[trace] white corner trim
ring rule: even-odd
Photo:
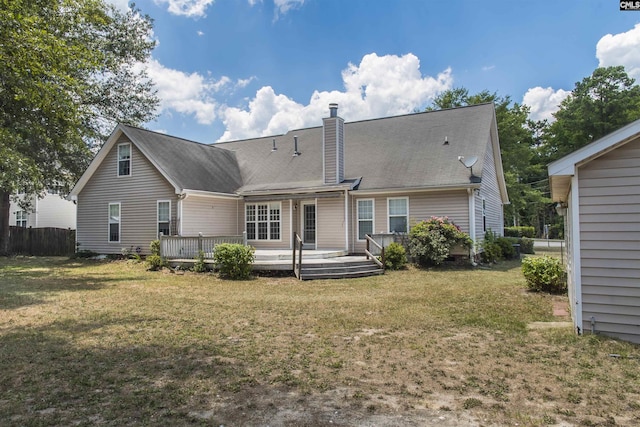
[[[571,301],[572,306],[572,310],[574,314],[574,328],[579,327],[583,334],[583,318],[581,279],[581,259],[580,255],[581,251],[580,231],[579,192],[578,171],[576,167],[575,175],[572,177],[571,198],[571,220],[572,234],[571,232],[572,244],[571,252],[572,260],[572,265],[571,272],[574,282],[575,301]]]

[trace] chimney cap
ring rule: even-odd
[[[329,105],[330,113],[330,117],[337,117],[338,104],[336,103],[330,103]]]

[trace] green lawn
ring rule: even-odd
[[[425,425],[430,418],[453,424],[494,425],[638,425],[640,417],[640,347],[606,338],[574,335],[571,328],[528,330],[530,322],[558,321],[552,316],[552,301],[567,298],[526,292],[518,262],[506,262],[488,269],[423,271],[412,268],[366,279],[301,282],[291,278],[258,278],[244,282],[224,281],[212,275],[146,272],[143,265],[125,261],[112,262],[78,261],[56,258],[0,258],[0,425],[88,425]]]

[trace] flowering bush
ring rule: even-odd
[[[447,217],[432,217],[428,219],[417,224],[411,229],[409,237],[409,248],[410,254],[420,266],[440,265],[450,254],[451,248],[458,245],[468,249],[472,247],[472,239],[465,233],[451,220]]]

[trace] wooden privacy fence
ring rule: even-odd
[[[67,256],[72,255],[75,251],[75,230],[56,228],[30,228],[11,226],[9,228],[9,252],[13,254],[19,254],[37,256]]]
[[[212,259],[215,246],[222,243],[247,244],[246,233],[242,235],[232,236],[197,236],[193,237],[177,236],[160,236],[160,255],[166,259],[193,259],[202,251],[206,259]]]

